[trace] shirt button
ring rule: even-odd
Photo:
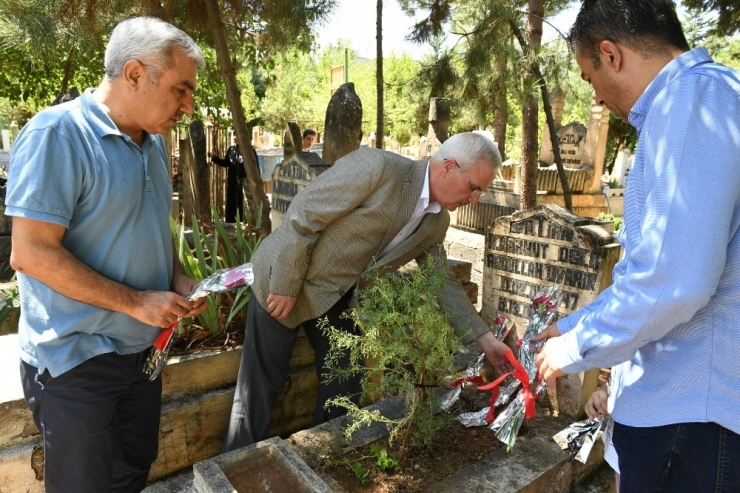
[[[150,176],[148,175],[146,175],[146,180],[149,181],[150,180]]]

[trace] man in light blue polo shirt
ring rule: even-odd
[[[6,214],[13,216],[11,267],[17,270],[21,302],[19,330],[23,389],[45,444],[44,477],[46,492],[142,491],[156,454],[161,402],[161,377],[150,383],[141,369],[154,340],[162,330],[180,317],[193,316],[205,309],[205,299],[194,303],[183,298],[197,282],[186,276],[173,250],[168,221],[172,193],[166,155],[160,134],[169,132],[182,116],[193,112],[192,96],[198,68],[205,66],[201,51],[187,34],[167,23],[155,18],[133,18],[119,24],[113,31],[105,55],[105,77],[97,89],[87,91],[76,100],[42,111],[23,128],[15,143],[10,162]]]
[[[615,422],[612,441],[618,454],[621,492],[740,492],[740,373],[737,365],[740,343],[740,73],[714,62],[704,47],[690,50],[671,0],[585,0],[571,32],[571,42],[584,79],[593,85],[596,99],[637,129],[639,140],[625,198],[624,226],[619,237],[626,253],[613,270],[613,284],[592,303],[549,327],[543,337],[558,336],[547,341],[536,362],[545,380],[594,367],[613,367],[608,409]]]

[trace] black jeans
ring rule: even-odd
[[[315,365],[319,380],[317,400],[315,404],[313,425],[317,425],[346,413],[345,408],[333,407],[325,409],[324,405],[328,399],[338,396],[349,396],[357,403],[361,389],[361,375],[341,380],[335,379],[328,383],[324,381],[324,363],[329,347],[328,339],[323,335],[318,325],[318,319],[308,320],[295,329],[288,329],[270,314],[253,298],[248,305],[244,346],[227,435],[223,447],[224,453],[262,440],[269,426],[270,413],[282,390],[288,375],[290,359],[299,329],[303,328],[315,354]],[[353,320],[340,316],[347,308],[348,293],[324,315],[333,327],[353,333],[359,333]]]
[[[740,492],[740,435],[714,423],[685,423],[655,427],[638,428],[615,423],[613,441],[618,457],[620,472],[620,493],[716,493]]]
[[[149,351],[126,355],[110,353],[97,356],[54,378],[46,371],[40,374],[35,366],[21,362],[21,376],[25,396],[44,441],[44,484],[46,493],[66,493],[139,492],[146,487],[149,470],[158,453],[158,437],[161,407],[161,377],[150,383],[142,368]]]

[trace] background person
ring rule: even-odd
[[[44,481],[46,493],[141,491],[157,454],[161,397],[161,377],[150,382],[142,370],[152,344],[161,331],[180,317],[195,316],[207,306],[205,298],[195,303],[182,298],[198,283],[186,276],[173,250],[169,221],[172,194],[167,157],[160,133],[168,133],[184,114],[192,114],[197,70],[205,65],[201,51],[186,33],[158,19],[140,17],[123,21],[113,30],[105,54],[105,77],[96,90],[88,89],[79,98],[42,111],[23,128],[15,142],[10,161],[6,214],[13,216],[11,267],[17,270],[21,304],[19,331],[22,385],[44,444]]]
[[[705,48],[689,49],[671,0],[586,0],[569,35],[583,78],[594,87],[596,100],[637,129],[639,139],[624,203],[624,224],[619,233],[625,256],[614,268],[613,283],[593,303],[550,326],[538,339],[550,337],[536,361],[545,380],[595,367],[612,367],[614,443],[619,459],[621,493],[652,491],[740,491],[740,374],[736,371],[740,342],[737,329],[740,310],[740,74],[712,61]]]
[[[244,178],[246,178],[246,172],[243,162],[243,157],[241,153],[235,137],[232,138],[232,145],[228,149],[225,158],[218,157],[209,152],[208,156],[213,163],[219,166],[226,168],[227,172],[226,204],[225,209],[225,221],[231,223],[235,223],[238,211],[240,220],[244,222],[244,211],[243,207],[244,201],[243,187],[242,183]]]
[[[309,151],[313,145],[317,138],[317,134],[315,130],[311,129],[305,129],[302,134],[302,151]]]
[[[332,326],[355,334],[358,330],[353,321],[340,316],[353,300],[355,288],[364,274],[375,266],[379,275],[392,272],[414,259],[421,263],[430,255],[439,268],[448,270],[443,242],[449,225],[449,212],[466,203],[476,203],[482,191],[488,188],[501,161],[498,151],[491,141],[476,133],[462,133],[449,138],[432,159],[413,161],[396,154],[371,148],[361,149],[342,158],[295,196],[280,227],[264,239],[254,256],[255,274],[253,297],[248,309],[244,347],[231,417],[224,450],[232,450],[261,440],[267,431],[271,410],[284,385],[291,354],[299,328],[303,328],[315,352],[319,386],[313,424],[319,424],[345,413],[343,408],[323,408],[327,399],[342,395],[359,397],[362,379],[324,381],[324,360],[329,347],[328,341],[317,326],[318,319],[326,316]],[[451,323],[468,343],[475,338],[492,364],[500,371],[508,368],[505,345],[497,340],[476,312],[459,283],[449,277],[439,299],[448,309]]]

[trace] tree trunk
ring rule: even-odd
[[[376,9],[376,73],[377,95],[377,115],[376,138],[376,148],[383,149],[384,125],[384,97],[383,92],[384,80],[383,71],[382,22],[383,0],[377,0]]]
[[[191,161],[194,180],[195,204],[195,214],[200,224],[210,224],[211,220],[211,202],[209,173],[208,164],[206,160],[206,138],[203,121],[195,120],[189,125],[189,133],[191,145],[192,157]]]
[[[190,224],[192,220],[192,216],[196,213],[196,207],[197,197],[191,140],[189,133],[184,133],[180,138],[178,143],[179,149],[179,168],[181,187],[179,197],[179,201],[183,216],[183,220],[184,224]]]
[[[497,89],[494,98],[495,111],[494,122],[494,138],[497,143],[502,160],[506,161],[505,144],[508,113],[506,78],[507,58],[505,54],[501,53],[496,60],[496,64],[498,76],[496,85]]]
[[[532,62],[530,66],[536,82],[540,89],[543,102],[543,107],[546,114],[546,119],[549,130],[552,148],[556,165],[563,190],[564,202],[567,209],[572,211],[572,203],[571,190],[564,169],[560,152],[552,110],[549,100],[549,92],[545,80],[533,55],[533,52],[525,40],[519,27],[514,19],[510,18],[510,26],[522,49],[525,54]],[[536,201],[536,173],[535,175],[535,203]],[[536,171],[536,153],[535,155],[535,173]],[[540,34],[541,32],[541,19],[540,21]],[[522,183],[525,181],[522,175]],[[524,197],[523,191],[521,196]],[[537,148],[535,145],[535,153]]]
[[[219,65],[224,81],[234,124],[236,138],[241,150],[249,188],[252,193],[247,195],[248,215],[251,225],[255,227],[259,226],[259,232],[262,237],[266,236],[271,232],[270,205],[264,190],[264,185],[262,181],[251,143],[251,137],[247,129],[245,113],[240,98],[240,91],[238,86],[221,15],[217,0],[204,0],[214,41],[215,48]]]
[[[69,83],[72,77],[74,70],[74,56],[76,51],[76,47],[70,47],[65,65],[63,78],[61,84],[60,93],[67,93],[69,89]]]
[[[536,79],[534,73],[533,66],[536,62],[533,58],[536,54],[540,45],[542,29],[542,21],[536,17],[541,15],[541,6],[542,0],[529,0],[528,29],[528,54],[529,62],[523,76],[522,131],[522,154],[520,163],[521,183],[520,210],[527,210],[536,207],[537,180],[538,134],[538,102],[534,94]]]

